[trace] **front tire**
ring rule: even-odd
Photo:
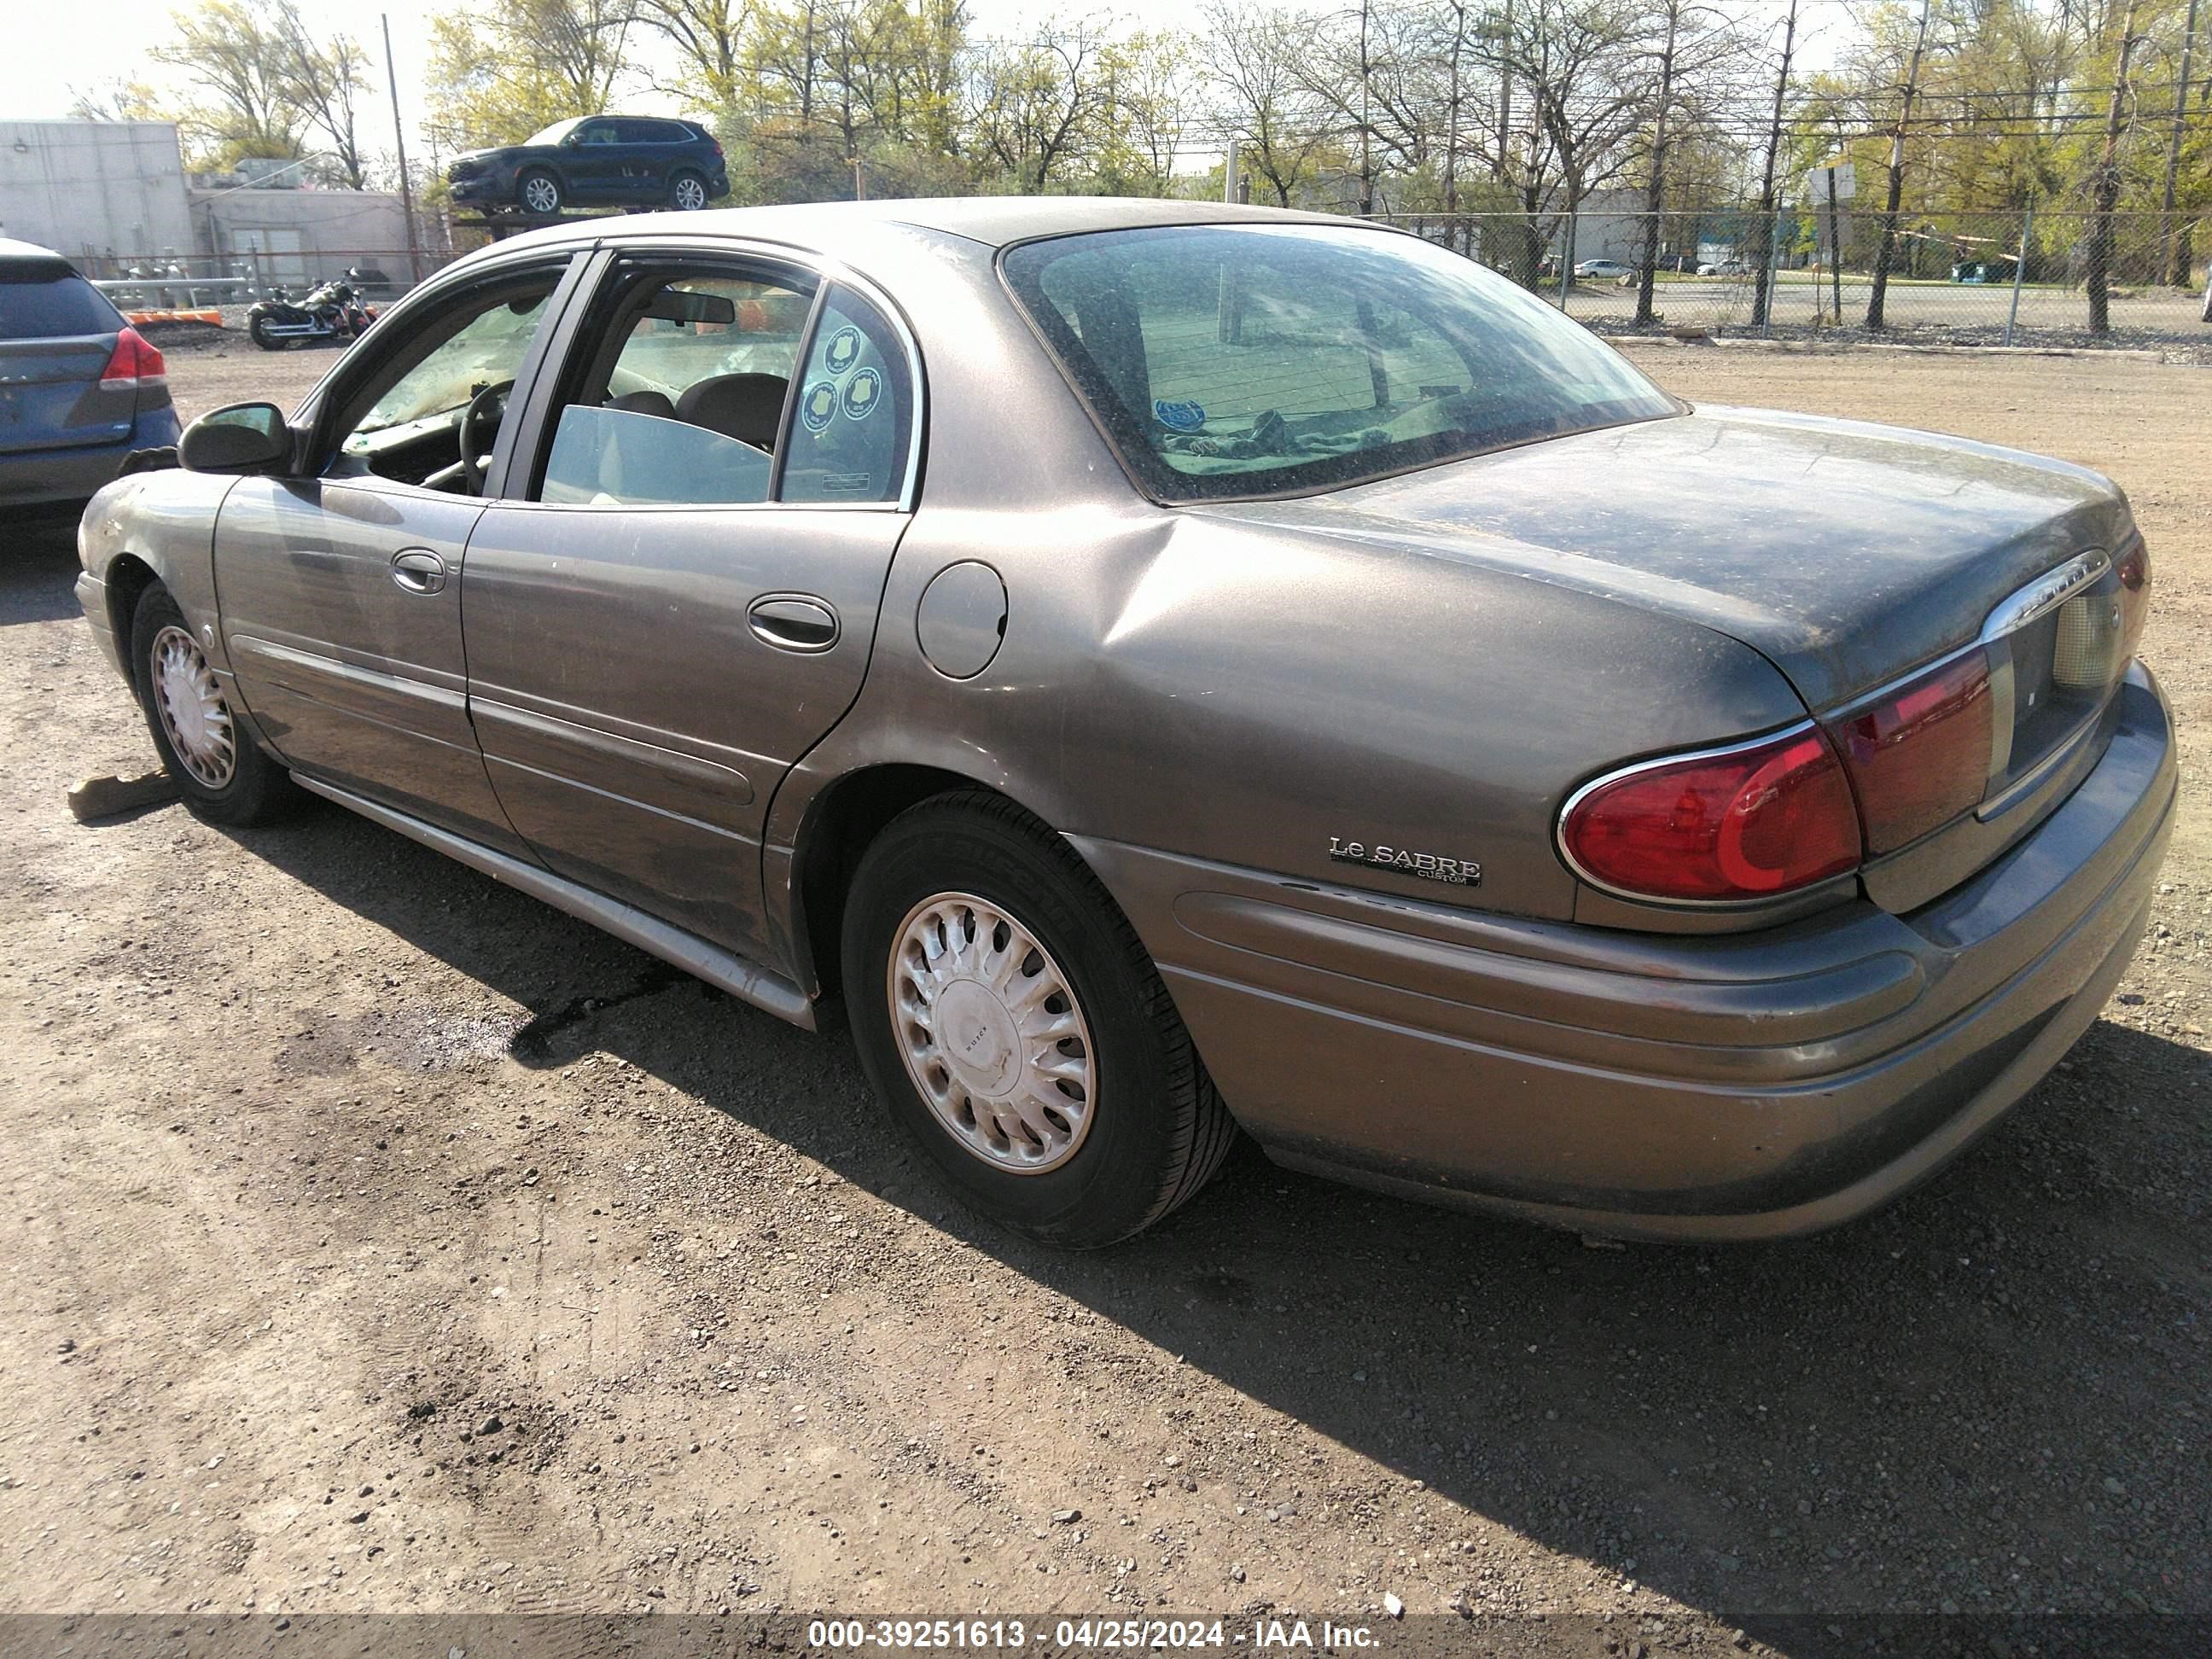
[[[136,607],[131,633],[134,684],[157,750],[191,811],[210,821],[235,826],[264,823],[280,816],[297,801],[299,792],[288,774],[268,757],[234,713],[182,612],[165,588],[149,587]]]
[[[1236,1131],[1147,953],[1108,895],[1066,842],[1008,801],[977,792],[931,799],[896,818],[862,857],[845,909],[842,955],[847,1009],[863,1066],[893,1121],[963,1203],[991,1219],[1042,1242],[1085,1249],[1110,1244],[1133,1235],[1192,1197],[1220,1165]]]
[[[559,180],[550,173],[541,168],[526,171],[517,182],[517,203],[526,214],[542,217],[557,215],[563,206],[564,194]]]

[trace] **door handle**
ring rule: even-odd
[[[446,585],[449,568],[441,556],[425,549],[408,549],[393,555],[392,561],[392,580],[405,592],[425,595],[441,592]]]
[[[763,642],[778,649],[803,653],[823,653],[835,646],[840,635],[836,614],[823,602],[805,595],[781,594],[767,596],[753,603],[747,617],[750,630]]]

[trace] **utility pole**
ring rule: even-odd
[[[2185,228],[2177,243],[2174,222],[2177,172],[2185,130],[2186,106],[2191,87],[2192,52],[2198,16],[2198,0],[2189,0],[2179,65],[2179,81],[2164,173],[2161,240],[2161,265],[2169,285],[2185,292],[2191,290],[2191,240]]]
[[[2120,187],[2118,147],[2135,34],[2136,3],[2130,0],[2125,12],[2102,150],[2093,192],[2094,210],[2086,274],[2089,303],[2089,331],[2100,335],[2109,331],[2109,278],[2112,238],[2112,217]]]
[[[1761,211],[1768,219],[1765,239],[1767,265],[1754,292],[1752,324],[1762,328],[1768,323],[1780,210],[1774,191],[1787,89],[1794,50],[1794,35],[1798,15],[1798,0],[1790,0],[1785,24],[1785,36],[1775,88],[1770,138],[1760,196]]]
[[[866,200],[863,166],[863,156],[855,149],[849,158],[854,179],[854,198],[856,202]]]
[[[1886,207],[1865,324],[1869,331],[1881,331],[1885,327],[1884,309],[1887,281],[1895,251],[1897,222],[1901,201],[1905,135],[1918,89],[1917,83],[1930,18],[1932,0],[1924,0],[1909,59],[1899,116],[1892,134]]]
[[[1224,149],[1223,202],[1226,204],[1235,204],[1238,198],[1239,140],[1232,132],[1227,138]]]
[[[405,224],[411,282],[419,283],[422,276],[419,234],[416,222],[404,139],[389,27],[388,14],[380,14],[394,128],[401,196]]]

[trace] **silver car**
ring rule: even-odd
[[[2167,706],[2136,656],[2149,563],[2121,491],[2081,468],[1957,440],[1773,412],[1685,406],[1571,320],[1472,263],[1403,234],[1312,216],[1170,203],[991,199],[751,210],[574,224],[500,243],[410,294],[291,415],[250,404],[195,422],[174,469],[110,486],[83,519],[82,603],[195,811],[242,823],[312,791],[507,881],[802,1026],[838,995],[884,1109],[959,1195],[1013,1228],[1073,1245],[1121,1239],[1191,1197],[1243,1130],[1282,1164],[1608,1235],[1733,1239],[1803,1232],[1857,1216],[1936,1170],[2027,1091],[2094,1018],[2142,930],[2177,791]]]

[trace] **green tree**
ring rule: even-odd
[[[625,68],[623,48],[635,18],[631,0],[489,0],[470,12],[444,14],[433,21],[428,99],[432,121],[447,141],[465,148],[515,142],[554,121],[604,112]]]
[[[195,165],[223,170],[246,158],[300,159],[304,121],[291,96],[292,72],[289,50],[277,20],[255,0],[202,0],[195,9],[174,14],[175,37],[149,52],[155,61],[181,70],[191,94],[178,119]]]

